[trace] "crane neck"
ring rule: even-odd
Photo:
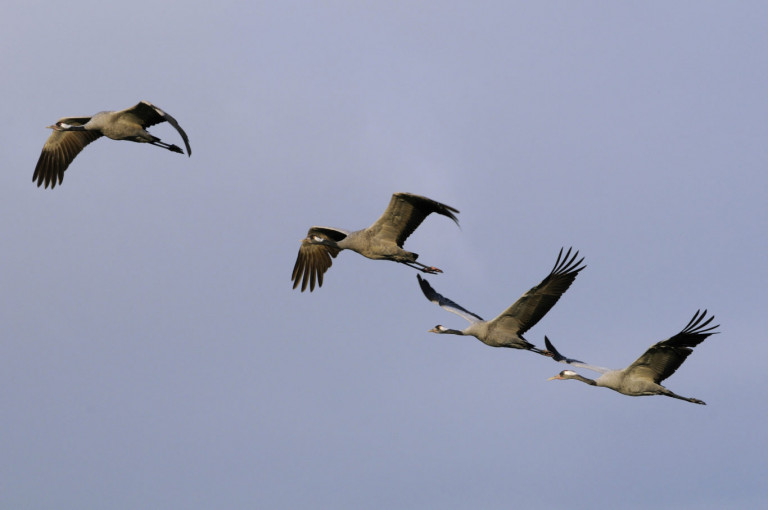
[[[451,334],[455,335],[466,336],[466,335],[463,330],[449,329],[446,329],[438,331],[438,333],[443,334]]]
[[[576,374],[576,376],[572,376],[571,378],[585,383],[593,386],[597,386],[597,382],[595,380],[579,375],[581,374]]]

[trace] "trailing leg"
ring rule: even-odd
[[[164,148],[173,152],[183,154],[183,150],[179,147],[173,144],[169,144],[162,142],[159,138],[149,142],[151,144],[160,147]]]

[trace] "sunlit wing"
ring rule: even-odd
[[[645,377],[659,383],[672,375],[682,364],[689,355],[693,352],[692,348],[698,345],[711,335],[718,333],[714,331],[719,325],[707,327],[713,321],[714,315],[704,321],[707,313],[705,309],[702,313],[699,309],[682,331],[668,339],[657,343],[652,346],[628,367],[628,371],[639,377]]]
[[[369,229],[375,232],[378,237],[391,240],[401,247],[407,239],[423,221],[428,215],[434,212],[448,217],[458,224],[458,220],[454,214],[460,211],[425,197],[408,193],[394,193],[387,208],[381,216]]]
[[[100,132],[88,131],[58,131],[54,130],[46,141],[34,171],[33,180],[39,186],[44,185],[45,189],[50,185],[52,189],[63,181],[64,172],[79,153],[90,143],[102,136]],[[63,118],[58,121],[73,125],[84,125],[91,117],[85,118]]]
[[[561,249],[554,267],[548,276],[537,285],[529,290],[508,308],[493,320],[501,328],[517,334],[523,334],[541,320],[557,302],[572,284],[578,273],[587,266],[579,266],[583,261],[583,257],[577,261],[578,251],[571,256],[570,248],[563,258],[563,249]]]

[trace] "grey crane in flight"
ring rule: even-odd
[[[143,143],[148,143],[183,155],[183,150],[178,146],[163,142],[145,129],[160,122],[167,122],[173,126],[181,136],[187,149],[187,154],[192,155],[187,135],[174,118],[158,107],[146,101],[141,101],[133,107],[119,111],[102,111],[90,117],[67,117],[59,119],[56,123],[47,127],[53,130],[44,146],[33,175],[33,181],[37,182],[38,187],[42,185],[46,188],[50,185],[52,189],[63,181],[64,172],[79,153],[90,143],[103,136],[116,140],[126,140]]]
[[[312,292],[317,282],[318,287],[322,286],[324,273],[332,266],[332,260],[341,250],[348,249],[374,260],[389,260],[401,263],[430,274],[441,273],[440,269],[417,262],[418,254],[404,250],[403,245],[406,240],[430,213],[436,213],[448,217],[458,224],[458,218],[453,214],[460,212],[456,209],[423,196],[401,192],[394,193],[387,208],[378,220],[368,228],[351,232],[332,227],[312,226],[302,241],[292,273],[293,286],[294,290],[300,283],[302,293],[308,286]]]
[[[436,292],[426,280],[417,275],[420,287],[427,299],[448,311],[457,314],[471,323],[465,330],[450,329],[440,325],[428,331],[434,333],[473,336],[491,347],[506,347],[531,351],[546,356],[551,356],[549,352],[539,349],[525,339],[522,335],[537,323],[553,307],[574,281],[578,274],[587,265],[581,265],[584,259],[577,260],[578,250],[572,256],[570,247],[563,257],[563,248],[559,252],[557,260],[551,272],[537,285],[526,292],[515,302],[494,319],[486,321],[476,314],[467,310],[453,301]]]
[[[656,343],[628,367],[620,370],[614,370],[603,367],[595,366],[561,355],[545,335],[546,348],[553,354],[553,360],[587,369],[603,374],[596,379],[586,378],[571,370],[565,370],[548,380],[560,380],[575,379],[594,386],[605,387],[629,396],[663,395],[705,406],[705,402],[698,399],[678,395],[659,384],[673,374],[693,351],[692,348],[697,346],[712,334],[716,334],[715,330],[719,325],[706,327],[714,320],[714,315],[705,320],[707,312],[698,310],[683,330],[666,340]]]

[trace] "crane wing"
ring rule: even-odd
[[[33,174],[33,182],[37,182],[38,187],[42,185],[46,188],[50,185],[51,189],[62,183],[64,172],[79,153],[90,143],[102,136],[98,131],[60,131],[54,130],[45,143]],[[90,117],[80,118],[63,118],[58,121],[73,125],[83,125],[89,121]]]
[[[388,206],[382,215],[369,229],[382,239],[390,239],[402,248],[405,241],[430,213],[437,213],[449,217],[458,225],[458,220],[454,213],[460,213],[456,209],[423,196],[401,192],[394,193]]]
[[[669,339],[657,343],[652,346],[641,356],[627,368],[627,372],[631,372],[633,376],[649,378],[658,384],[673,374],[693,351],[693,349],[711,335],[716,334],[715,330],[719,325],[706,327],[714,320],[714,315],[705,320],[708,310],[698,310],[683,330]]]
[[[147,101],[143,100],[136,105],[119,113],[121,113],[134,116],[137,122],[145,128],[164,122],[167,122],[176,129],[184,141],[187,151],[188,156],[191,156],[191,148],[189,142],[188,136],[178,123],[175,118],[160,108]]]
[[[417,278],[422,291],[429,301],[434,303],[448,311],[456,314],[462,317],[471,323],[475,323],[484,320],[479,316],[469,311],[459,305],[453,301],[443,296],[435,291],[428,282],[419,275],[417,275]]]
[[[314,237],[339,242],[347,236],[346,232],[338,229],[314,226],[309,229],[307,236],[302,241],[292,273],[293,286],[294,290],[301,281],[301,292],[305,291],[309,284],[310,292],[314,290],[316,281],[318,287],[322,286],[324,273],[332,266],[332,259],[337,256],[340,250],[334,247],[309,242]]]
[[[560,250],[557,260],[550,274],[537,285],[529,290],[508,308],[492,321],[496,323],[496,327],[504,329],[520,336],[532,327],[552,308],[571,285],[580,271],[584,269],[585,265],[580,265],[584,259],[576,260],[579,252],[577,251],[571,256],[571,247],[563,257],[563,249]]]
[[[545,337],[545,343],[547,350],[551,353],[553,358],[555,361],[590,370],[600,373],[606,373],[611,371],[611,369],[603,367],[591,365],[579,360],[563,356],[560,352],[556,350],[546,335]]]

